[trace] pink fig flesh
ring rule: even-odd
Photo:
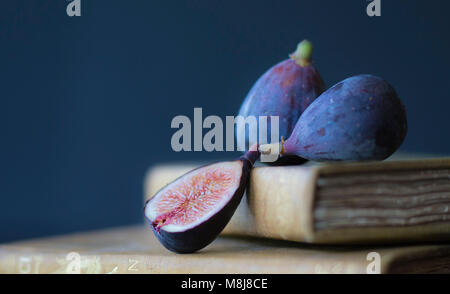
[[[251,169],[259,155],[258,151],[249,151],[236,161],[220,162],[198,168],[182,176],[164,187],[153,196],[145,205],[145,217],[159,241],[169,250],[179,253],[190,253],[202,249],[213,241],[228,223],[235,211],[243,195],[248,182]]]

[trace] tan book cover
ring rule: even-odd
[[[170,252],[161,246],[150,229],[144,226],[131,227],[106,230],[33,240],[0,245],[0,273],[32,274],[37,273],[73,273],[110,274],[127,273],[131,274],[148,273],[188,273],[192,274],[243,273],[269,274],[274,273],[356,273],[360,274],[373,273],[450,273],[450,245],[421,245],[398,247],[375,246],[367,247],[344,246],[336,247],[254,238],[238,238],[221,236],[210,245],[195,254],[178,254]]]
[[[391,160],[380,162],[319,164],[310,163],[305,165],[276,167],[258,166],[253,169],[247,192],[231,221],[222,234],[252,236],[303,242],[329,244],[344,243],[351,244],[362,243],[366,244],[423,241],[439,241],[450,240],[450,158],[421,158],[410,160]],[[151,168],[145,179],[145,199],[149,198],[165,185],[186,172],[198,166],[198,164],[186,164],[182,165],[162,165]]]

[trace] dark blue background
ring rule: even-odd
[[[397,89],[407,108],[410,131],[401,149],[409,151],[448,153],[450,146],[449,126],[450,38],[450,1],[382,0],[382,17],[367,17],[365,0],[225,1],[168,1],[82,0],[82,16],[69,18],[64,10],[68,2],[63,0],[0,0],[0,118],[1,122],[0,167],[0,241],[135,223],[142,221],[142,183],[144,174],[149,166],[158,162],[201,159],[208,160],[222,158],[226,154],[208,153],[173,153],[170,147],[171,130],[170,121],[177,114],[193,115],[193,107],[203,107],[204,115],[234,115],[252,83],[269,67],[287,57],[301,39],[308,38],[315,43],[315,62],[328,87],[353,74],[370,73],[384,77]]]

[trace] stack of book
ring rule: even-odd
[[[430,158],[394,159],[381,162],[320,164],[310,163],[304,165],[276,167],[258,166],[253,169],[246,194],[232,219],[219,238],[206,248],[194,254],[176,254],[163,249],[146,225],[7,244],[0,247],[0,273],[63,273],[67,272],[96,273],[450,273],[450,158]],[[145,198],[151,197],[159,189],[179,176],[199,165],[197,164],[173,164],[152,167],[145,178]],[[78,261],[81,266],[73,267],[74,261]]]

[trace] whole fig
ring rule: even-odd
[[[305,40],[300,42],[295,52],[291,54],[289,59],[282,61],[271,68],[258,79],[249,92],[240,108],[239,115],[245,118],[252,116],[256,117],[258,126],[257,134],[253,138],[257,139],[259,143],[269,143],[278,142],[281,137],[285,138],[289,137],[296,123],[300,116],[305,110],[325,89],[324,83],[319,73],[312,63],[312,45],[309,41]],[[244,126],[236,126],[236,135],[239,146],[239,139],[245,137],[245,146],[250,146],[256,143],[249,134],[249,128]],[[259,116],[267,116],[268,120],[266,137],[268,142],[261,142],[259,135]],[[279,120],[279,137],[271,139],[270,116],[278,116]],[[294,157],[292,163],[304,162],[304,160]]]
[[[270,152],[270,150],[281,150],[281,156],[297,155],[307,159],[316,161],[371,160],[382,160],[388,157],[397,150],[402,143],[407,133],[407,121],[405,108],[393,87],[383,79],[372,75],[358,75],[346,79],[333,86],[317,98],[300,117],[291,135],[285,142],[281,141],[281,146],[271,145],[260,146],[261,152]]]

